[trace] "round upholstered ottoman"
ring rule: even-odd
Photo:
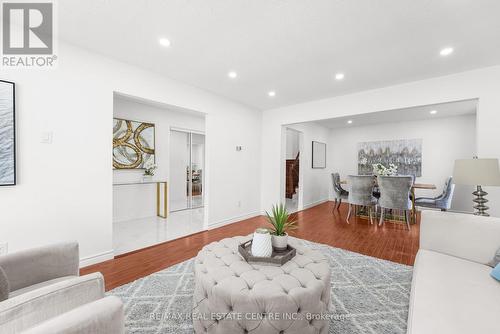
[[[238,245],[250,239],[252,236],[228,238],[207,245],[199,252],[194,264],[195,276],[195,285],[193,316],[195,333],[231,334],[236,333],[276,333],[291,334],[328,333],[329,327],[330,285],[330,269],[326,258],[319,252],[300,245],[297,240],[289,238],[289,243],[297,249],[297,255],[281,267],[248,264],[238,253]]]

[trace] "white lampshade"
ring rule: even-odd
[[[500,172],[498,159],[457,159],[455,162],[453,177],[453,181],[457,184],[470,185],[493,186],[500,186]]]

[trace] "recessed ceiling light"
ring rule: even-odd
[[[235,71],[231,71],[228,73],[228,77],[230,78],[234,78],[233,79],[237,77],[237,73]]]
[[[341,80],[344,79],[345,75],[342,73],[338,73],[335,75],[335,79],[337,80]]]
[[[165,47],[169,47],[171,44],[170,40],[166,38],[160,38],[159,40],[159,44]]]
[[[447,48],[443,48],[440,52],[440,55],[443,56],[447,56],[453,53],[454,49],[451,47],[445,47]]]
[[[437,110],[431,110],[429,113],[433,115],[436,114],[437,114]]]
[[[274,97],[276,94],[276,92],[274,91],[269,91],[268,94],[269,97]]]
[[[347,123],[347,124],[351,124],[354,122],[352,120],[348,120]]]

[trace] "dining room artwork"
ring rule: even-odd
[[[373,165],[379,163],[388,166],[392,163],[397,166],[398,174],[403,175],[413,175],[419,178],[422,174],[422,139],[403,139],[399,140],[376,141],[368,142],[362,142],[358,143],[358,175],[369,175],[373,174]]]

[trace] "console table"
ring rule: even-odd
[[[121,182],[113,183],[113,186],[141,185],[146,184],[156,184],[156,210],[157,216],[163,218],[167,218],[168,214],[168,204],[167,200],[168,186],[167,181],[156,181],[153,180],[149,181],[143,181]],[[161,187],[163,184],[163,215],[161,212]]]

